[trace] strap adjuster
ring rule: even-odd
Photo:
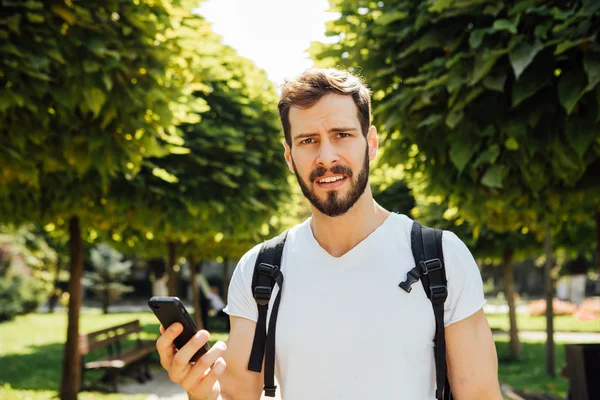
[[[420,262],[419,264],[421,267],[423,274],[423,275],[427,275],[430,271],[431,272],[437,271],[442,269],[442,265],[440,259],[438,258],[434,258],[436,259],[432,259]]]
[[[438,285],[436,286],[431,286],[430,289],[430,298],[432,302],[440,303],[444,303],[447,298],[448,294],[447,286],[443,285]]]
[[[259,305],[267,305],[271,297],[272,292],[272,288],[267,286],[256,286],[253,293],[254,297]]]
[[[278,268],[280,267],[265,263],[261,263],[258,267],[258,273],[262,274],[273,278],[278,270],[280,269]]]
[[[275,397],[276,393],[277,386],[276,385],[272,386],[267,386],[265,385],[263,389],[265,393],[265,396],[271,397]]]

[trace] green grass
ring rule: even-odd
[[[43,400],[56,398],[61,376],[63,349],[66,332],[67,316],[64,312],[56,314],[32,314],[20,317],[13,321],[0,324],[0,358],[2,362],[0,370],[0,399],[7,400],[20,399]],[[517,388],[545,392],[550,392],[566,397],[568,382],[562,377],[551,379],[545,376],[544,367],[544,342],[523,341],[523,358],[518,362],[508,361],[508,339],[496,338],[496,343],[499,359],[499,377],[502,382]],[[103,315],[98,311],[82,312],[80,331],[84,333],[133,320],[139,318],[144,330],[141,339],[154,341],[158,336],[158,323],[152,313],[128,313]],[[571,317],[556,317],[555,322],[556,330],[581,331],[598,331],[598,321],[584,322]],[[108,394],[97,392],[82,392],[79,399],[126,400],[143,400],[147,395]],[[545,318],[519,315],[520,330],[543,330],[545,326]],[[491,327],[504,330],[508,329],[508,316],[501,314],[492,314],[488,316]],[[563,346],[557,344],[557,373],[565,363]],[[212,336],[212,341],[225,340],[227,335],[217,333]],[[86,380],[94,381],[98,379],[98,374],[86,373]]]
[[[64,312],[55,314],[31,314],[19,317],[13,321],[0,324],[0,359],[2,363],[0,370],[0,399],[6,400],[19,399],[44,400],[56,397],[60,383],[63,355],[63,348],[66,338],[67,316]],[[142,313],[127,313],[102,315],[100,311],[82,312],[80,323],[81,334],[138,319],[143,327],[142,339],[154,341],[159,337],[159,324],[152,312]],[[112,400],[143,400],[147,395],[108,394],[99,392],[82,392],[79,398],[83,400],[93,399]],[[96,372],[84,375],[86,380],[97,381],[101,374]],[[211,342],[225,340],[227,335],[216,333],[211,338]]]
[[[589,321],[581,321],[570,315],[563,316],[554,316],[554,331],[577,332],[600,332],[600,319]],[[546,331],[546,318],[543,316],[531,316],[527,314],[517,314],[517,326],[520,331]],[[509,330],[509,321],[508,314],[486,314],[489,324],[492,329],[507,331]]]
[[[545,392],[553,393],[563,398],[566,398],[568,387],[568,382],[566,378],[560,376],[562,368],[565,364],[564,346],[560,344],[556,344],[556,378],[551,378],[545,374],[545,342],[521,341],[522,349],[522,355],[519,361],[510,361],[508,355],[508,339],[499,338],[495,338],[496,346],[499,362],[499,380],[503,383],[515,388],[523,390],[546,393]]]

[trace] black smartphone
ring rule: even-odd
[[[183,331],[174,341],[176,348],[180,349],[198,332],[198,328],[178,297],[165,297],[153,296],[148,302],[148,304],[164,328],[166,329],[177,321],[183,325]],[[203,347],[194,354],[190,361],[194,362],[211,348],[207,342]]]

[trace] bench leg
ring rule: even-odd
[[[118,393],[118,372],[114,370],[110,372],[110,382],[112,389],[112,390],[114,393]]]

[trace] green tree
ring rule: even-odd
[[[123,294],[133,291],[133,287],[123,283],[131,274],[132,261],[124,260],[122,254],[117,251],[106,244],[100,244],[90,251],[90,257],[94,270],[87,277],[89,281],[88,286],[96,295],[100,300],[102,304],[103,313],[107,314],[110,303],[119,300]]]
[[[600,14],[600,3],[589,0],[566,2],[562,8],[554,2],[524,0],[512,2],[433,0],[418,2],[403,0],[376,3],[357,0],[340,0],[333,3],[342,16],[328,26],[329,35],[338,36],[339,41],[331,45],[315,45],[312,52],[325,63],[340,63],[360,69],[372,87],[376,104],[374,116],[384,133],[389,147],[385,153],[391,164],[399,162],[405,165],[409,180],[422,180],[430,193],[440,194],[478,229],[484,224],[495,231],[511,231],[526,227],[545,237],[548,314],[547,373],[555,375],[551,301],[552,285],[549,272],[552,261],[551,230],[557,231],[565,220],[583,220],[599,208],[600,185],[595,177],[600,167],[599,121],[600,117],[600,48],[597,42],[598,25],[594,22]]]
[[[193,261],[210,258],[216,243],[226,238],[218,248],[231,253],[222,256],[235,258],[241,243],[256,243],[269,232],[270,218],[288,190],[280,141],[281,137],[276,110],[277,97],[273,85],[262,70],[256,68],[252,62],[237,55],[233,49],[223,44],[221,38],[209,30],[209,24],[198,16],[178,30],[177,42],[187,49],[185,56],[193,74],[193,96],[204,104],[197,121],[179,125],[183,135],[174,154],[159,158],[148,158],[133,179],[122,179],[113,182],[110,195],[105,198],[105,206],[111,209],[110,215],[122,215],[118,225],[113,223],[113,239],[124,243],[139,254],[156,256],[158,250],[168,255],[167,270],[170,295],[176,295],[179,267],[176,262],[182,255]],[[196,293],[195,280],[191,279],[192,291]],[[197,263],[191,261],[192,276]]]
[[[0,216],[15,223],[34,221],[44,224],[61,219],[69,223],[71,270],[69,289],[69,319],[61,388],[61,399],[76,399],[80,381],[78,348],[79,316],[83,262],[82,227],[110,220],[110,214],[103,214],[98,200],[109,190],[111,180],[120,176],[134,176],[146,157],[166,155],[170,150],[163,144],[177,140],[175,125],[203,104],[188,96],[186,82],[189,76],[180,57],[182,50],[172,36],[174,29],[190,17],[193,1],[145,1],[137,0],[76,3],[53,0],[43,2],[33,1],[4,3],[0,36],[3,42],[0,52],[3,62],[0,68]]]

